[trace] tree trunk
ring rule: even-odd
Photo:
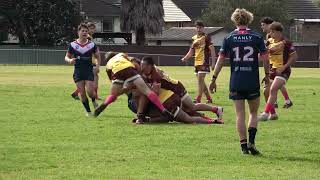
[[[146,30],[142,27],[136,30],[136,44],[139,46],[144,46],[146,42],[145,31]]]

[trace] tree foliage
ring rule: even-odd
[[[262,17],[268,16],[273,18],[274,20],[279,21],[286,25],[290,22],[290,18],[286,10],[287,3],[286,5],[286,0],[276,0],[278,1],[270,0],[210,0],[209,6],[204,12],[201,18],[208,26],[220,26],[224,27],[228,30],[234,29],[234,26],[230,19],[231,15],[236,8],[244,8],[248,10],[254,14],[254,20],[251,26],[254,29],[260,31],[260,22],[259,22]]]
[[[121,29],[128,32],[130,31],[134,31],[136,35],[136,43],[139,45],[145,45],[145,34],[147,33],[152,34],[156,34],[161,33],[162,28],[164,24],[164,13],[163,4],[162,0],[122,0],[121,19]]]
[[[10,33],[18,37],[21,45],[54,45],[69,42],[74,36],[75,28],[80,21],[78,12],[73,1],[66,0],[12,0],[7,2],[6,9],[1,10],[0,14],[4,15],[7,20],[8,29]]]

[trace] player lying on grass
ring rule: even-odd
[[[255,143],[255,138],[257,131],[257,114],[260,103],[260,91],[259,68],[259,54],[264,63],[264,68],[266,75],[265,79],[268,80],[269,64],[266,47],[264,43],[263,37],[259,34],[249,29],[248,26],[253,21],[253,14],[245,9],[236,9],[230,18],[238,29],[235,30],[225,37],[214,71],[209,89],[212,93],[216,88],[216,80],[222,68],[226,56],[230,56],[230,66],[231,70],[230,81],[230,93],[229,98],[233,100],[236,112],[237,128],[239,134],[241,149],[244,154],[249,154],[250,151],[252,155],[260,154],[256,148]],[[248,122],[249,144],[247,141],[247,137],[245,119],[245,103],[246,99],[249,105],[249,124]]]
[[[197,103],[193,103],[192,99],[187,92],[187,91],[184,86],[180,81],[173,79],[167,75],[164,71],[155,66],[152,57],[144,57],[141,62],[141,74],[147,83],[152,84],[156,83],[160,85],[163,89],[169,90],[173,92],[178,95],[182,102],[184,109],[185,110],[193,112],[196,111],[207,111],[215,113],[219,119],[222,119],[223,112],[223,108],[222,107],[207,105],[209,104]]]
[[[78,28],[78,39],[73,42],[69,45],[68,50],[65,57],[65,61],[71,64],[74,64],[74,71],[73,78],[79,91],[83,105],[87,112],[87,116],[91,116],[91,111],[86,93],[87,93],[92,100],[93,105],[96,107],[99,105],[96,102],[96,95],[94,87],[94,78],[92,60],[93,55],[97,60],[96,70],[99,71],[100,63],[100,56],[99,51],[97,47],[94,42],[88,40],[88,32],[89,30],[86,24],[80,24]]]
[[[135,66],[127,55],[123,53],[118,53],[110,52],[106,54],[106,63],[107,61],[106,70],[109,78],[112,82],[110,90],[110,94],[100,106],[95,110],[94,115],[96,117],[109,105],[114,102],[117,98],[119,96],[123,93],[123,86],[127,84],[132,82],[136,86],[138,91],[143,94],[161,111],[162,115],[169,119],[173,119],[173,115],[163,106],[156,93],[150,90],[150,89],[146,84],[139,74]]]
[[[271,66],[270,69],[270,78],[272,81],[268,87],[270,87],[269,93],[269,97],[263,113],[259,116],[259,120],[263,121],[270,120],[274,120],[278,119],[278,115],[276,113],[274,105],[277,99],[277,94],[280,89],[285,85],[289,78],[291,73],[291,67],[298,58],[296,51],[293,45],[289,40],[284,37],[283,32],[284,28],[281,23],[277,22],[273,22],[270,26],[270,34],[271,38],[269,38],[267,43],[269,52],[269,58]]]
[[[164,107],[168,109],[174,116],[174,121],[189,124],[193,123],[196,124],[223,124],[223,121],[220,119],[212,119],[196,112],[191,112],[187,113],[181,106],[181,99],[178,94],[176,94],[172,91],[161,88],[159,84],[153,82],[151,89],[158,94],[160,101],[163,103]],[[137,124],[150,123],[167,123],[171,121],[167,118],[163,117],[158,109],[154,105],[150,104],[146,96],[140,93],[133,88],[130,91],[128,95],[128,106],[131,111],[137,114],[137,118],[133,122]],[[147,115],[150,118],[146,118]]]
[[[97,65],[97,60],[93,54],[92,59],[93,70],[94,78],[94,83],[95,87],[94,88],[97,96],[96,99],[100,99],[98,97],[98,82],[99,78],[98,73],[99,75],[99,70],[96,65]],[[88,40],[93,41],[93,35],[96,29],[96,27],[94,23],[90,22],[88,22],[87,25],[89,29],[88,36]],[[79,94],[80,89],[76,88],[76,89],[71,95],[74,99],[78,100],[79,98],[78,94]]]
[[[269,42],[270,37],[271,39],[270,32],[270,25],[275,21],[271,18],[269,17],[265,17],[261,19],[260,24],[261,22],[261,27],[264,33],[267,33],[266,37],[266,41],[267,47],[270,43]],[[280,89],[283,96],[285,100],[285,104],[284,104],[283,108],[289,108],[293,105],[292,101],[289,97],[288,92],[284,84],[281,89]],[[265,83],[264,91],[265,101],[267,102],[269,97],[270,83]],[[285,43],[283,42],[284,43],[279,43],[273,47],[274,49],[277,48],[283,48],[283,47]],[[278,105],[276,100],[275,104],[275,108],[278,108]],[[276,47],[279,46],[281,47]]]

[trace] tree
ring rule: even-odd
[[[58,0],[60,1],[52,0],[10,0],[12,1],[7,1],[6,6],[7,8],[2,10],[0,13],[6,17],[9,31],[12,34],[18,37],[21,45],[54,45],[64,43],[66,43],[74,37],[75,27],[80,23],[79,14],[75,6],[74,2],[67,0]]]
[[[137,45],[145,45],[146,37],[145,38],[146,33],[152,34],[156,34],[161,33],[162,28],[164,24],[164,13],[163,4],[162,0],[122,0],[121,17],[121,29],[126,32],[133,31],[135,32]]]
[[[230,19],[232,12],[237,8],[244,8],[248,10],[254,14],[254,20],[251,27],[256,30],[260,30],[260,22],[259,22],[262,17],[269,16],[273,18],[274,20],[279,21],[286,25],[290,22],[290,18],[286,9],[286,0],[280,0],[276,1],[272,0],[210,0],[209,6],[204,12],[201,18],[208,26],[220,26],[224,27],[228,30],[234,29],[234,26]]]

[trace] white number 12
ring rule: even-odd
[[[249,57],[252,56],[254,52],[253,48],[250,46],[246,46],[245,48],[244,46],[244,51],[248,51],[243,57],[243,61],[254,61],[254,58]],[[240,51],[239,53],[240,50],[239,47],[234,47],[236,48],[233,48],[234,53],[235,51],[235,56],[234,61],[241,61],[240,55]]]

